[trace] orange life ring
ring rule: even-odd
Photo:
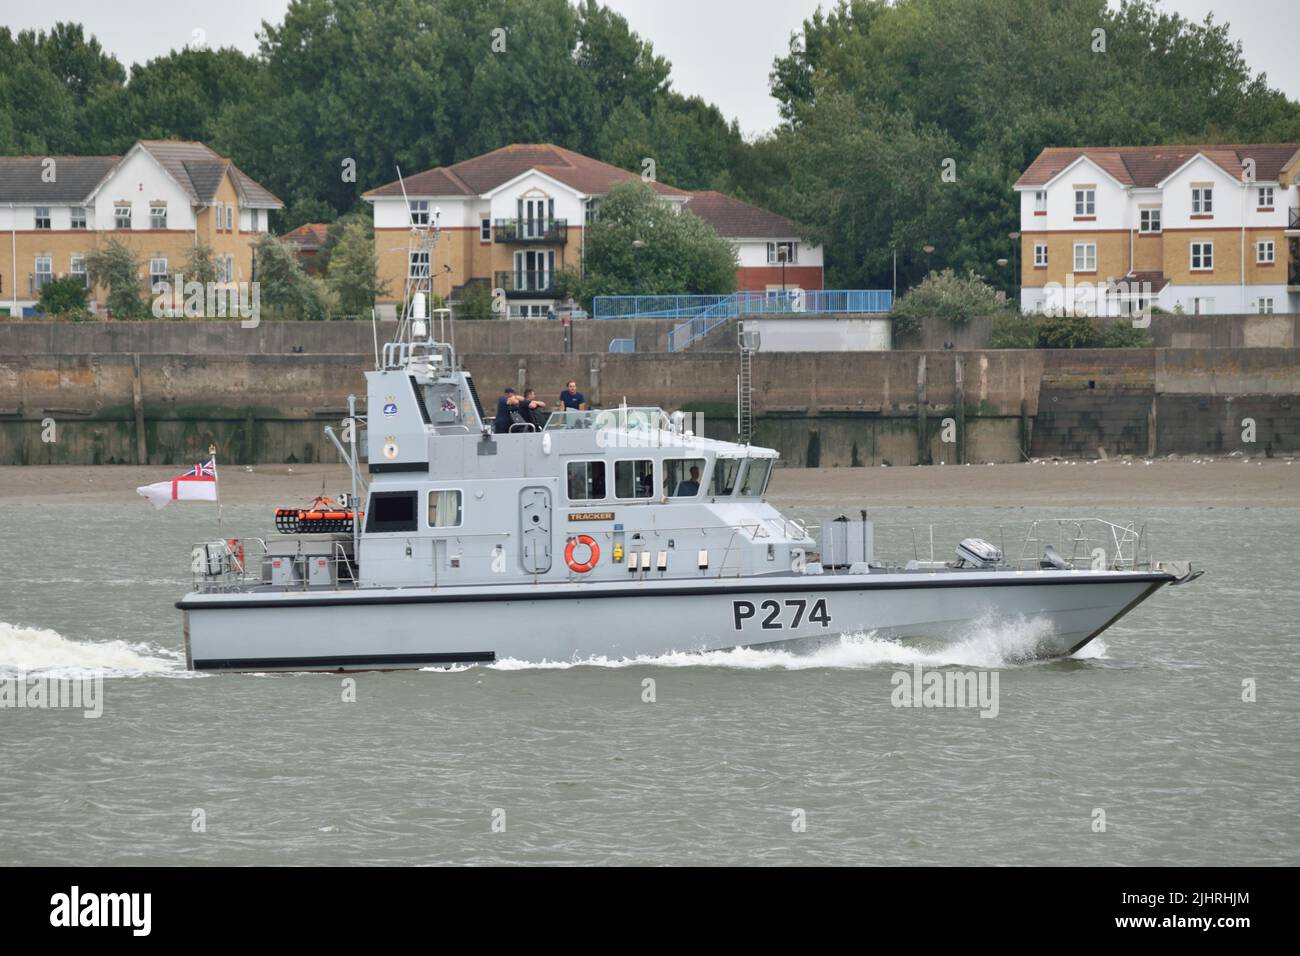
[[[244,565],[244,553],[241,539],[232,538],[227,540],[227,546],[229,551],[236,559],[239,568],[242,572]]]
[[[582,534],[569,540],[565,552],[565,560],[569,567],[576,573],[586,573],[593,569],[599,560],[600,551],[597,543],[590,535]],[[586,545],[590,551],[589,561],[583,563],[574,562],[574,549],[577,544]]]

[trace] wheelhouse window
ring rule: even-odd
[[[772,464],[772,459],[753,459],[747,462],[744,474],[737,492],[738,497],[760,498],[763,494],[771,474]]]
[[[568,499],[573,500],[603,500],[606,496],[605,465],[604,461],[575,461],[567,464]]]
[[[1192,242],[1190,246],[1190,267],[1192,271],[1211,271],[1213,267],[1213,242]]]
[[[412,225],[428,225],[430,221],[429,200],[410,200],[409,205],[410,217]]]
[[[734,490],[742,463],[741,459],[716,459],[710,483],[710,495],[716,497],[730,496]]]
[[[1192,187],[1192,215],[1211,215],[1213,211],[1213,187]]]
[[[150,205],[150,228],[156,230],[165,230],[167,227],[167,208],[166,204],[155,203]]]
[[[34,228],[40,230],[48,230],[52,228],[51,213],[49,207],[35,207],[35,224]]]
[[[654,497],[654,461],[647,459],[623,460],[615,462],[615,497],[623,499],[641,499]]]
[[[1140,209],[1140,221],[1139,232],[1145,234],[1155,234],[1161,232],[1161,219],[1162,210],[1158,208]]]
[[[87,212],[85,207],[72,207],[70,214],[70,229],[87,229]]]
[[[128,204],[120,204],[114,206],[114,228],[120,230],[130,230],[132,227],[132,207]]]
[[[367,518],[366,533],[412,532],[418,530],[416,506],[417,491],[377,492],[371,494]]]
[[[669,497],[693,497],[699,494],[701,480],[705,466],[705,459],[701,458],[664,459],[664,496]]]
[[[461,527],[462,522],[462,495],[461,490],[436,490],[428,493],[428,527],[435,528]]]

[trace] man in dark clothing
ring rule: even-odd
[[[521,400],[513,387],[506,387],[503,394],[498,400],[496,415],[494,421],[494,434],[507,434],[513,421],[511,413],[518,411]]]
[[[576,381],[569,381],[565,390],[561,393],[559,401],[565,410],[585,410],[586,406],[586,400],[584,395],[577,390]]]
[[[537,430],[541,430],[545,424],[546,414],[545,410],[546,404],[536,398],[534,389],[530,388],[525,391],[524,398],[519,402],[518,411],[524,421],[532,424]]]

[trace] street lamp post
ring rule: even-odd
[[[1019,241],[1022,234],[1018,231],[1013,231],[1008,234],[1008,238],[1012,240],[1013,244],[1013,288],[1015,295],[1017,306],[1019,308],[1020,298],[1020,277],[1018,263]]]
[[[635,291],[638,298],[641,290],[640,279],[640,250],[645,247],[645,242],[639,239],[635,239],[631,244],[634,254],[635,278]]]

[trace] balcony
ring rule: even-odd
[[[567,242],[567,219],[497,219],[492,226],[495,242],[510,244],[562,244]]]
[[[546,271],[512,271],[495,273],[495,287],[505,291],[507,298],[523,298],[528,297],[551,298],[555,297],[554,280],[554,273]]]
[[[1292,208],[1288,210],[1288,223],[1286,229],[1287,235],[1300,235],[1300,208]]]

